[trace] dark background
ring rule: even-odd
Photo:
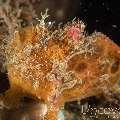
[[[119,0],[80,0],[81,2],[79,3],[81,3],[78,10],[77,15],[80,18],[87,23],[87,28],[89,32],[90,33],[94,31],[94,30],[102,32],[108,36],[113,40],[120,45],[120,5]]]
[[[44,11],[47,7],[49,9],[50,19],[51,20],[53,20],[57,23],[61,23],[59,22],[65,23],[75,18],[75,17],[78,18],[86,23],[87,27],[87,32],[90,33],[97,31],[101,32],[105,34],[113,40],[118,44],[120,45],[120,5],[119,0],[33,0],[35,1],[33,4],[38,15],[39,15],[40,11]]]
[[[70,0],[68,1],[72,3],[70,5],[70,3],[67,15],[67,19],[73,19],[75,17],[79,18],[85,22],[87,26],[87,29],[88,33],[93,33],[91,32],[97,31],[101,32],[107,35],[108,36],[118,44],[120,45],[120,5],[119,0]]]

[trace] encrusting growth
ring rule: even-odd
[[[8,44],[6,52],[8,73],[10,84],[10,89],[1,98],[6,106],[13,107],[18,107],[20,104],[20,100],[25,96],[29,96],[40,101],[42,100],[47,106],[47,110],[43,117],[46,120],[57,120],[57,113],[64,104],[66,102],[84,98],[94,95],[104,94],[105,90],[106,91],[112,90],[117,81],[120,76],[120,48],[107,37],[100,33],[95,32],[90,36],[85,36],[84,31],[85,25],[80,21],[73,21],[62,28],[54,32],[47,27],[45,20],[48,16],[47,13],[44,16],[43,14],[41,19],[39,25],[27,27],[15,32],[14,37]]]

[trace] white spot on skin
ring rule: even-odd
[[[51,25],[52,23],[53,22],[49,21],[48,24]]]

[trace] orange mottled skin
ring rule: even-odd
[[[26,96],[30,96],[34,99],[41,100],[41,98],[48,107],[48,110],[45,116],[44,115],[45,120],[57,120],[57,113],[62,106],[64,106],[64,103],[67,102],[82,99],[94,95],[104,94],[106,89],[112,89],[120,76],[120,66],[118,63],[116,68],[112,68],[112,64],[117,64],[113,62],[115,61],[120,62],[120,48],[108,38],[100,33],[94,33],[93,35],[85,37],[83,33],[79,29],[77,25],[77,32],[81,32],[79,37],[73,32],[69,35],[75,35],[77,36],[67,36],[69,31],[70,30],[66,28],[74,27],[71,25],[63,28],[63,33],[62,37],[49,37],[47,28],[43,29],[39,27],[39,31],[34,27],[28,27],[16,32],[14,38],[8,46],[8,50],[15,49],[14,53],[9,52],[8,59],[13,59],[13,55],[17,53],[17,63],[12,62],[8,63],[8,73],[10,84],[10,88],[5,94],[2,98],[6,106],[15,107],[20,105],[20,101],[22,97]],[[93,53],[89,53],[89,48],[81,54],[82,44],[79,49],[73,50],[76,44],[72,41],[69,45],[69,40],[77,38],[77,43],[85,39],[89,44],[89,39],[92,40],[92,39],[97,40],[90,45],[94,49]],[[41,39],[44,33],[43,39],[49,38],[47,45],[47,47],[43,45],[39,46],[39,42],[43,40]],[[114,69],[112,74],[111,69]],[[65,76],[70,75],[70,78]],[[76,24],[81,24],[80,22]],[[27,44],[29,46],[27,49]],[[31,50],[30,45],[32,45]],[[65,72],[61,73],[63,72],[65,68]],[[63,64],[63,66],[59,66]],[[55,67],[54,69],[53,64]]]

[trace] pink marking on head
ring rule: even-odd
[[[79,26],[81,25],[76,24],[78,25],[73,25],[69,30],[67,33],[68,37],[70,37],[74,40],[73,41],[75,44],[79,42],[81,36],[80,35],[80,31],[81,33],[80,28]]]

